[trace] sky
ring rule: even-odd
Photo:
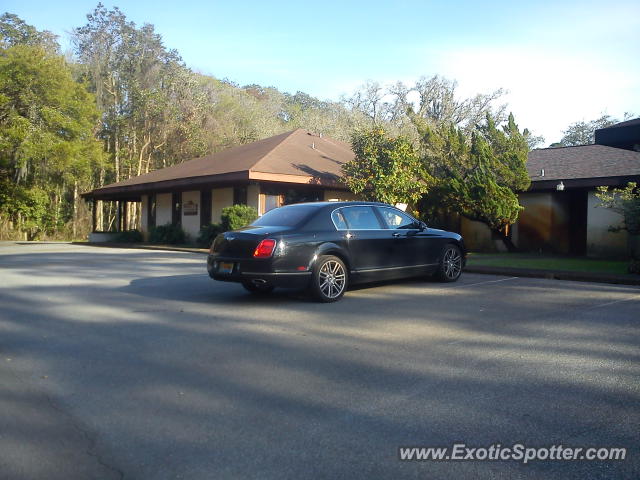
[[[102,1],[106,7],[118,6],[135,24],[152,23],[168,48],[177,49],[190,69],[245,85],[255,83],[293,93],[303,91],[321,99],[338,100],[369,80],[386,85],[400,80],[410,84],[422,76],[438,74],[458,82],[458,91],[462,97],[504,88],[509,93],[504,97],[521,128],[529,128],[534,134],[545,136],[545,145],[559,140],[567,126],[577,121],[594,119],[605,113],[620,119],[626,111],[640,117],[640,1],[482,1],[396,1],[325,0],[321,2],[265,1],[210,1],[122,0],[118,2]],[[86,23],[86,14],[94,9],[98,1],[72,0],[51,1],[1,0],[0,10],[17,14],[29,24],[58,34],[64,50],[70,48],[69,31]]]

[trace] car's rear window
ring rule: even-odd
[[[255,226],[296,226],[308,217],[314,212],[318,210],[318,206],[308,205],[291,205],[274,209],[267,212],[251,224]]]

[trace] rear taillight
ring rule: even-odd
[[[266,258],[271,256],[276,246],[276,240],[272,239],[263,239],[258,245],[255,250],[253,254],[253,258]]]

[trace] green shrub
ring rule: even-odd
[[[167,224],[150,228],[149,237],[149,243],[170,244],[183,244],[187,242],[187,236],[183,229],[179,226],[168,223]]]
[[[222,211],[221,217],[222,223],[221,223],[223,231],[236,230],[246,226],[258,218],[258,213],[255,208],[245,205],[234,205],[229,207],[225,207]]]
[[[137,230],[132,230],[121,232],[115,236],[114,241],[124,243],[135,243],[143,241],[143,235],[141,231]]]
[[[196,241],[198,246],[205,248],[210,247],[213,241],[218,234],[224,231],[221,224],[210,224],[202,227],[199,233]]]

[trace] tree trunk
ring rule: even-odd
[[[113,201],[109,202],[108,201],[107,226],[106,231],[111,232],[115,225],[116,217],[114,210],[114,202]]]
[[[119,146],[119,130],[116,125],[115,131],[114,146],[114,151],[115,175],[116,183],[120,181],[120,169]]]
[[[77,205],[78,207],[78,185],[77,180],[75,180],[73,190],[73,200],[72,213],[73,211],[72,220],[72,228],[73,240],[77,239],[76,238],[77,232],[78,210]]]
[[[145,142],[142,146],[139,152],[139,157],[138,161],[137,174],[138,176],[141,175],[142,171],[143,160],[144,154],[147,148],[151,142],[151,136],[149,135]]]
[[[512,253],[517,251],[517,248],[509,236],[504,233],[506,231],[493,229],[495,230],[492,230],[493,238],[501,241],[504,245],[508,252]]]
[[[97,204],[96,208],[95,231],[103,231],[103,221],[104,207],[103,202],[98,200],[94,200]],[[105,178],[106,173],[104,168],[100,168],[99,173],[98,182],[98,186],[100,187],[104,186]]]
[[[57,192],[53,194],[54,212],[54,225],[58,224],[59,215],[60,211],[60,197],[58,193]]]

